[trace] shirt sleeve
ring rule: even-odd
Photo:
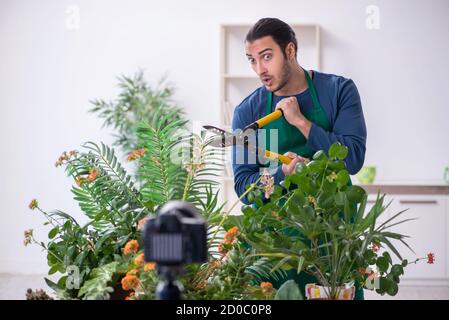
[[[243,146],[239,145],[234,145],[232,148],[232,164],[234,176],[234,189],[239,197],[246,191],[246,186],[255,182],[256,182],[260,174],[260,169],[258,163],[249,163],[248,159],[251,157]],[[232,129],[234,133],[239,129],[241,130],[247,125],[251,123],[251,118],[249,114],[244,112],[242,108],[237,107],[234,112],[232,123]],[[246,196],[242,200],[243,203],[250,204]]]
[[[309,133],[307,144],[309,148],[315,151],[319,150],[323,150],[327,151],[334,142],[338,141],[343,145],[348,146],[348,155],[345,161],[348,171],[352,175],[357,173],[363,165],[365,156],[367,132],[360,97],[355,83],[349,79],[343,79],[337,88],[337,112],[335,121],[331,131],[327,131],[313,123]]]

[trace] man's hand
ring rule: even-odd
[[[284,155],[289,157],[293,159],[292,160],[288,165],[286,164],[282,164],[282,170],[285,176],[289,175],[293,173],[294,173],[296,166],[299,163],[303,163],[306,159],[306,158],[299,156],[293,152],[286,152]]]
[[[286,120],[290,124],[298,128],[307,140],[309,135],[309,134],[312,123],[301,113],[298,102],[295,96],[291,97],[285,98],[278,102],[275,109],[281,109]]]

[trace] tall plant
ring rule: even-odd
[[[166,114],[173,113],[172,119],[177,120],[181,120],[183,112],[172,100],[175,89],[173,85],[168,82],[166,78],[162,78],[155,87],[150,86],[145,80],[143,71],[139,71],[134,76],[130,77],[122,75],[118,79],[118,86],[120,91],[116,99],[112,101],[107,101],[103,99],[94,99],[90,102],[95,106],[89,111],[96,114],[105,121],[103,126],[107,127],[111,127],[117,132],[112,134],[116,138],[112,146],[119,146],[126,154],[138,148],[138,140],[136,134],[136,130],[139,122],[152,123],[154,112],[158,110]]]

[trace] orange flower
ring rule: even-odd
[[[145,224],[145,223],[151,218],[147,216],[145,217],[140,220],[139,221],[137,226],[137,230],[139,230],[143,229],[143,228]]]
[[[89,170],[89,175],[88,179],[91,181],[94,181],[97,177],[99,173],[96,169],[93,168]]]
[[[131,276],[129,275],[137,276],[138,270],[136,269],[132,269],[127,272],[126,276]]]
[[[129,153],[127,159],[129,161],[131,161],[142,158],[147,150],[146,148],[144,149],[137,149]]]
[[[122,277],[121,283],[123,290],[127,290],[125,291],[131,290],[137,288],[139,284],[139,280],[137,276],[133,275],[126,275],[123,279]]]
[[[69,151],[69,153],[65,152],[67,151],[64,151],[55,163],[56,168],[57,167],[62,165],[64,161],[68,161],[71,158],[77,155],[78,151],[75,150]]]
[[[231,246],[234,242],[238,234],[238,228],[236,227],[231,227],[226,233],[224,237],[224,241],[218,245],[218,251],[221,255],[225,255],[230,249],[230,244]]]
[[[427,256],[427,263],[430,264],[434,264],[435,258],[434,253],[428,253]]]
[[[139,247],[138,242],[137,240],[130,240],[125,246],[123,251],[125,255],[127,255],[133,253],[137,253]]]
[[[156,263],[152,262],[148,263],[145,263],[144,267],[144,271],[146,272],[152,270],[154,270],[156,266]]]
[[[238,228],[234,226],[235,227],[233,227],[227,231],[224,237],[225,241],[225,243],[232,243],[235,239],[238,233]]]
[[[266,295],[267,295],[271,293],[272,293],[273,289],[273,285],[269,282],[261,282],[260,286],[262,290],[262,293]]]
[[[144,257],[144,253],[142,253],[138,255],[134,260],[135,265],[140,267],[145,265]]]
[[[33,210],[38,207],[38,203],[36,199],[34,199],[30,202],[29,207],[32,211]]]

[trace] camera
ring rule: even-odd
[[[182,285],[175,280],[177,276],[181,275],[184,271],[183,264],[190,263],[202,263],[207,261],[207,224],[193,205],[182,201],[170,201],[161,207],[155,217],[151,218],[146,222],[144,230],[144,256],[146,262],[155,262],[157,265],[157,273],[163,281],[158,284],[156,291],[156,295],[157,299],[166,300],[176,300],[181,298]]]

